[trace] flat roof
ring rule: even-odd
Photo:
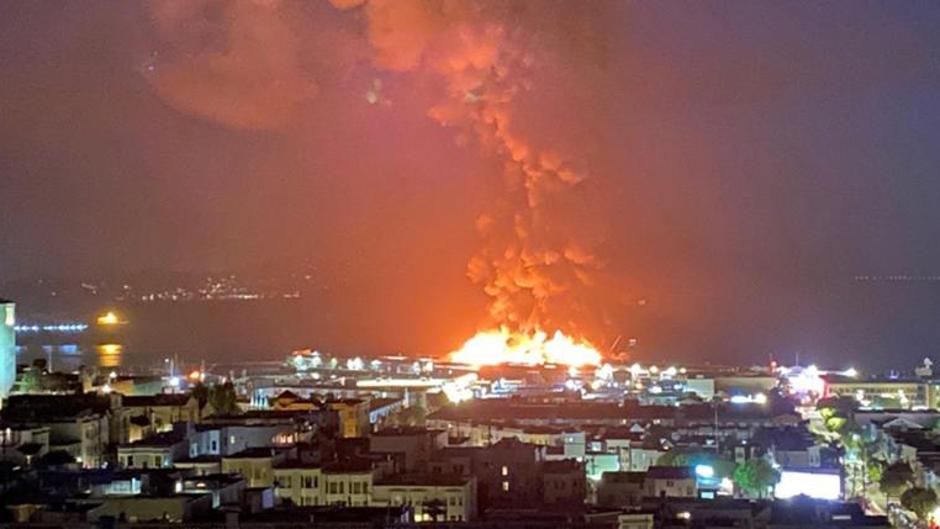
[[[455,474],[432,474],[423,473],[419,474],[402,474],[390,476],[374,482],[374,486],[414,486],[457,487],[462,486],[469,482],[472,478]]]

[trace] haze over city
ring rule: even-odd
[[[691,361],[763,363],[770,357],[887,368],[900,359],[910,365],[937,351],[940,333],[933,318],[940,306],[940,253],[937,249],[940,103],[940,12],[931,3],[597,2],[457,2],[422,11],[412,2],[198,2],[4,2],[0,7],[0,246],[0,285],[17,291],[19,318],[51,313],[82,317],[114,299],[69,306],[34,284],[39,278],[73,286],[141,282],[236,275],[301,298],[253,308],[237,327],[182,335],[196,355],[244,344],[251,335],[269,336],[270,343],[245,346],[244,353],[316,346],[336,353],[406,352],[443,356],[478,331],[500,326],[557,329],[641,361],[665,357]],[[178,310],[134,320],[134,325],[165,329]],[[512,259],[499,259],[510,246],[519,251]]]
[[[0,0],[0,529],[937,529],[940,525],[940,334],[940,149],[940,3],[787,0]]]

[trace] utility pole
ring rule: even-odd
[[[719,434],[718,411],[718,402],[713,400],[714,422],[714,440],[716,452],[716,455],[720,455],[720,439]]]

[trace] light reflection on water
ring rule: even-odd
[[[75,344],[68,344],[33,346],[17,346],[17,363],[24,364],[29,364],[38,359],[45,359],[50,369],[60,371],[74,371],[83,366],[90,367],[97,366],[105,368],[116,368],[123,365],[125,348],[123,344],[115,343],[109,343],[90,346],[86,346]]]
[[[123,345],[111,343],[107,344],[102,344],[95,347],[97,354],[98,364],[100,367],[111,368],[120,367],[122,363]]]

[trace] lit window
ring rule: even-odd
[[[508,476],[509,471],[507,465],[506,467],[505,465],[501,467],[501,475],[504,476]]]
[[[507,481],[503,481],[502,484],[502,489],[504,492],[508,492],[509,490],[509,482]]]

